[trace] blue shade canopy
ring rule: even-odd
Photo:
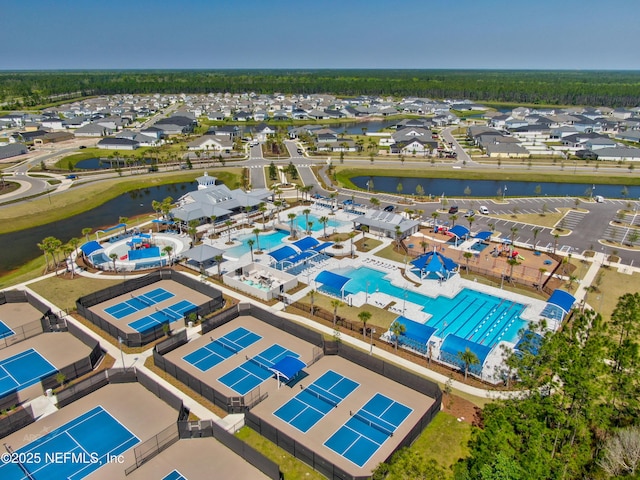
[[[114,226],[106,229],[100,230],[104,233],[110,232],[117,229],[125,227],[126,225],[125,223],[121,223],[119,224]]]
[[[278,375],[285,378],[288,382],[290,380],[304,368],[306,367],[305,363],[298,359],[292,356],[286,356],[280,360],[276,363],[269,369]]]
[[[312,237],[308,236],[306,237],[301,239],[295,242],[292,244],[301,250],[299,251],[303,251],[307,250],[312,249],[317,246],[320,242],[316,239]]]
[[[88,256],[94,253],[99,250],[103,250],[100,244],[96,241],[90,241],[90,242],[83,244],[80,248],[83,253]]]
[[[313,248],[314,251],[320,252],[325,249],[333,245],[335,243],[333,242],[325,242],[323,243],[318,245],[314,247]]]
[[[477,233],[474,238],[479,238],[477,239],[485,240],[491,237],[492,236],[492,232],[488,231],[484,231]]]
[[[286,245],[276,250],[269,253],[269,254],[276,262],[280,262],[284,259],[294,256],[298,253],[295,249],[290,246]]]
[[[455,226],[449,229],[448,231],[452,234],[459,238],[469,235],[470,232],[471,231],[462,225],[455,225]]]
[[[569,312],[575,302],[576,298],[567,292],[562,290],[556,289],[551,296],[547,301],[547,303],[557,306],[563,310],[565,314]]]
[[[428,252],[410,263],[421,271],[430,273],[431,272],[438,272],[442,274],[455,270],[457,266],[457,264],[447,257],[437,252]]]
[[[424,324],[413,321],[403,316],[399,316],[394,322],[405,326],[405,331],[403,335],[426,346],[431,337],[436,330],[436,328],[428,326]]]
[[[515,350],[522,352],[527,352],[536,356],[542,343],[543,337],[539,334],[529,330],[528,330],[523,333],[521,338],[515,346]]]
[[[347,283],[351,280],[350,278],[327,271],[323,271],[316,276],[315,281],[321,283],[327,287],[339,291],[341,291]]]
[[[464,364],[458,357],[458,353],[463,352],[468,348],[476,355],[479,361],[479,366],[482,366],[491,350],[491,348],[455,335],[449,334],[446,337],[441,347],[441,351],[449,355],[450,361],[454,360],[452,363],[456,363],[455,359],[459,360],[459,365]]]

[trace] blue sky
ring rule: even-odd
[[[184,0],[178,1],[156,0],[2,0],[0,7],[0,31],[4,40],[0,64],[2,70],[21,69],[273,68],[356,68],[607,69],[640,70],[640,27],[640,2],[636,0],[459,0],[410,0],[398,1],[362,0]]]

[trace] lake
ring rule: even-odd
[[[132,217],[153,212],[152,205],[153,200],[161,201],[169,195],[176,200],[187,192],[196,189],[196,181],[173,184],[169,184],[131,191],[115,198],[94,209],[69,218],[24,230],[0,235],[0,248],[3,253],[0,257],[0,276],[15,269],[42,254],[41,250],[36,245],[48,236],[53,236],[65,243],[73,237],[81,238],[81,243],[86,242],[81,233],[82,229],[90,227],[94,230],[116,225],[120,216]],[[89,237],[95,239],[95,234]]]
[[[408,195],[416,194],[416,188],[420,185],[424,190],[425,195],[441,196],[462,198],[467,197],[481,197],[516,196],[529,197],[560,196],[585,197],[592,195],[601,195],[607,198],[620,198],[635,199],[640,198],[640,186],[605,185],[599,184],[577,184],[542,182],[510,181],[494,180],[474,180],[430,178],[363,176],[351,177],[353,184],[367,191],[367,182],[372,182],[369,188],[374,191]],[[400,193],[398,189],[399,184],[403,185]]]

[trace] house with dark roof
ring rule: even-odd
[[[162,136],[190,133],[192,132],[194,127],[197,125],[197,121],[187,116],[175,115],[162,119],[155,123],[154,126],[162,131]]]

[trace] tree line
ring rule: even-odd
[[[483,70],[235,70],[216,70],[150,71],[64,71],[0,72],[0,103],[6,103],[11,108],[36,106],[71,95],[81,96],[115,94],[186,93],[206,93],[215,92],[271,94],[275,92],[286,94],[313,94],[324,93],[342,96],[377,95],[400,97],[465,98],[480,102],[503,102],[524,104],[581,105],[620,107],[637,106],[640,95],[640,72],[622,71],[535,71]]]

